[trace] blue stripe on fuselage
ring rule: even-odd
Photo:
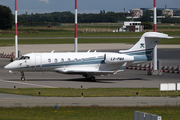
[[[149,49],[141,50],[134,51],[120,52],[120,53],[132,56],[137,55],[150,55],[152,53],[153,49],[153,48]]]
[[[152,54],[151,54],[153,50],[153,48],[149,49],[147,49],[134,51],[120,52],[120,53],[132,56],[134,56],[134,60],[135,62],[138,61],[151,61],[152,59]]]
[[[151,56],[141,55],[135,55],[134,58],[135,63],[137,61],[151,61],[152,59],[152,57]]]
[[[104,56],[100,56],[100,57],[95,58],[97,57],[87,58],[83,58],[83,60],[81,59],[76,60],[78,61],[71,60],[73,61],[67,61],[54,63],[50,63],[42,65],[42,67],[46,67],[59,66],[64,66],[73,65],[77,65],[92,64],[103,64],[104,62]]]

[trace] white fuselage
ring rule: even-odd
[[[72,73],[77,73],[81,74],[82,71],[86,72],[111,71],[116,71],[120,69],[122,65],[126,62],[130,64],[134,61],[134,57],[132,56],[128,56],[123,54],[115,53],[111,53],[93,52],[80,52],[76,53],[32,53],[24,55],[23,54],[24,58],[22,58],[11,63],[4,67],[7,69],[10,69],[16,71],[50,71],[64,73],[68,72],[74,74]],[[100,74],[103,75],[103,73]]]
[[[106,53],[100,52],[89,52],[58,53],[54,53],[53,51],[50,53],[32,53],[23,55],[22,57],[7,65],[3,68],[10,70],[10,72],[15,71],[20,71],[22,76],[21,80],[25,80],[24,73],[22,72],[27,71],[37,72],[44,71],[49,71],[67,74],[80,74],[89,79],[93,80],[95,79],[94,75],[104,75],[115,74],[122,71],[126,68],[127,65],[140,63],[152,60],[152,52],[154,48],[157,44],[161,38],[173,38],[171,37],[170,37],[166,34],[155,32],[145,32],[140,39],[134,46],[127,50],[120,50],[119,53],[105,52]]]

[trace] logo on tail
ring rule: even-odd
[[[139,44],[141,45],[140,48],[145,48],[144,45],[144,43]]]

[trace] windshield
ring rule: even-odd
[[[31,58],[28,56],[23,56],[18,59],[19,60],[27,60]]]

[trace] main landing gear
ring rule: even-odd
[[[84,75],[83,75],[86,79],[87,80],[94,81],[95,83],[96,80],[94,76],[90,75],[86,75],[88,74]]]
[[[21,71],[21,77],[20,81],[26,81],[25,76],[23,71]]]

